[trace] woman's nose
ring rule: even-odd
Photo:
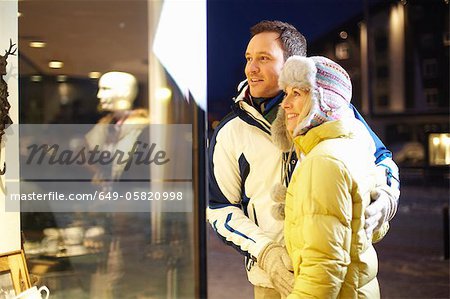
[[[288,98],[286,97],[281,103],[281,108],[285,110],[291,108],[291,104]]]

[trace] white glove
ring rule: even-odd
[[[258,264],[265,272],[269,274],[272,283],[276,291],[278,291],[283,298],[288,296],[292,292],[294,284],[294,279],[292,262],[285,248],[277,243],[271,242],[263,249],[258,258]]]
[[[371,197],[372,203],[366,208],[365,213],[365,230],[368,238],[371,239],[374,232],[378,230],[386,221],[390,221],[394,216],[397,210],[398,200],[400,191],[386,185],[377,186],[377,187],[371,191]]]

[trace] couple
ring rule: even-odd
[[[245,255],[249,281],[254,285],[255,298],[301,298],[306,297],[329,298],[376,298],[380,296],[376,278],[377,258],[372,243],[382,238],[387,230],[388,222],[395,214],[399,195],[398,172],[389,152],[350,103],[351,95],[351,83],[348,74],[336,63],[324,57],[306,57],[306,40],[291,24],[275,21],[263,21],[252,27],[250,40],[245,55],[247,61],[245,71],[247,82],[242,84],[231,113],[225,117],[216,129],[210,143],[209,180],[210,196],[208,219],[216,232],[224,241]],[[271,191],[279,182],[289,187],[285,196],[272,196]],[[273,200],[278,197],[286,202],[282,206]]]

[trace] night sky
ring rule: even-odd
[[[245,63],[244,54],[249,38],[249,28],[261,20],[278,20],[290,23],[302,32],[309,43],[323,35],[350,18],[363,12],[364,0],[262,0],[210,0],[207,2],[208,30],[208,111],[212,119],[220,119],[230,111],[231,99],[235,95],[237,84],[244,79],[244,67]]]

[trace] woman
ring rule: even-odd
[[[377,278],[377,255],[364,230],[364,211],[370,202],[370,191],[376,184],[374,153],[375,148],[372,140],[361,122],[355,119],[349,106],[352,87],[348,74],[341,66],[324,57],[307,57],[293,56],[286,61],[278,83],[286,94],[281,106],[284,111],[284,119],[289,139],[293,140],[296,152],[302,161],[295,170],[286,193],[285,222],[284,234],[287,250],[293,262],[295,279],[294,290],[287,298],[380,298]],[[387,224],[374,236],[374,240],[382,238],[387,230]]]

